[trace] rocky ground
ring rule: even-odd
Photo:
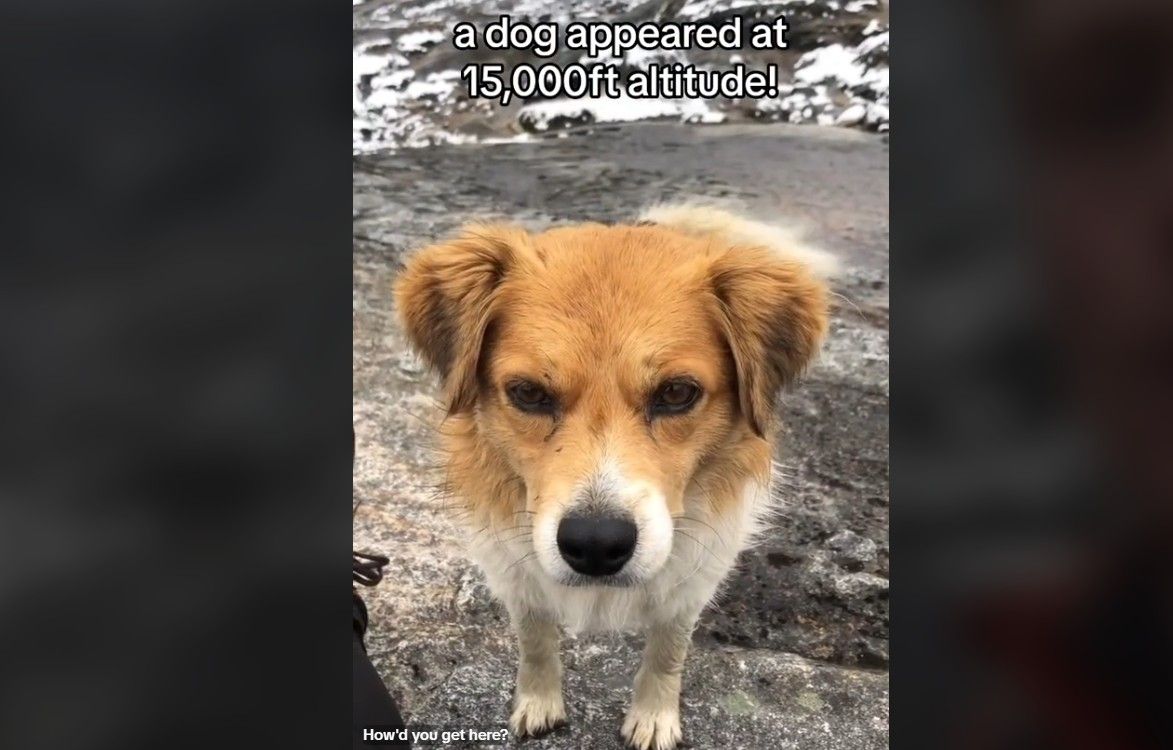
[[[365,594],[371,611],[370,654],[412,724],[500,728],[506,720],[516,654],[504,614],[461,554],[460,537],[429,488],[436,479],[428,423],[435,396],[434,382],[410,353],[395,319],[389,289],[403,255],[474,215],[509,216],[535,226],[574,219],[617,220],[631,217],[639,205],[675,197],[704,196],[732,200],[763,217],[785,216],[808,226],[813,239],[845,260],[831,335],[822,360],[784,401],[785,436],[778,457],[788,474],[779,491],[787,508],[761,546],[743,555],[725,597],[703,615],[684,677],[683,719],[686,739],[694,748],[803,748],[848,750],[888,746],[888,146],[884,137],[849,129],[784,125],[726,125],[698,128],[672,123],[639,123],[517,144],[442,146],[354,158],[354,407],[356,434],[354,548],[389,555],[397,575]],[[569,726],[529,746],[544,748],[619,748],[618,734],[641,644],[635,635],[569,638],[564,649]]]
[[[597,0],[569,3],[552,0],[503,0],[486,7],[463,0],[355,0],[353,8],[353,149],[357,153],[396,147],[508,139],[523,140],[533,133],[594,123],[662,118],[701,123],[760,121],[841,125],[883,132],[889,128],[889,53],[888,4],[879,0],[646,0],[637,3]],[[469,99],[460,73],[469,63],[501,63],[507,73],[520,63],[595,66],[615,63],[624,76],[655,63],[695,65],[698,70],[724,71],[742,63],[751,71],[776,66],[781,84],[777,95],[758,99],[619,99],[515,98],[507,107],[487,99]],[[621,57],[587,58],[581,51],[562,48],[554,57],[540,58],[525,51],[456,50],[451,42],[453,25],[466,20],[482,28],[505,14],[515,21],[530,23],[582,21],[719,25],[736,15],[746,24],[785,18],[789,26],[786,49],[756,51],[746,43],[738,50],[629,50]]]

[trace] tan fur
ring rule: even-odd
[[[450,489],[467,512],[469,529],[478,529],[470,546],[496,594],[506,602],[519,635],[521,658],[512,728],[522,734],[540,732],[563,719],[555,621],[583,627],[643,624],[650,636],[624,735],[640,749],[672,747],[680,737],[678,707],[680,672],[693,624],[766,510],[777,392],[796,378],[818,350],[827,325],[826,288],[801,251],[776,244],[738,244],[750,238],[776,243],[787,235],[751,230],[730,214],[695,213],[661,210],[658,226],[582,224],[531,234],[513,226],[469,226],[452,240],[424,249],[411,258],[396,284],[397,309],[412,343],[443,378],[448,417],[443,431]],[[640,551],[628,566],[643,583],[641,590],[560,587],[550,530],[587,481],[601,481],[640,520]],[[667,378],[685,376],[700,384],[703,395],[688,414],[650,417],[646,404]],[[525,413],[510,403],[506,389],[519,379],[530,380],[557,396],[556,416]],[[519,528],[526,539],[502,542],[502,531],[516,538]]]
[[[720,237],[729,244],[770,249],[780,256],[802,264],[809,273],[823,279],[834,277],[839,271],[839,261],[830,253],[812,246],[805,241],[801,232],[792,227],[784,227],[747,218],[716,206],[697,202],[677,204],[663,204],[650,207],[641,214],[640,219],[664,226],[699,237]]]

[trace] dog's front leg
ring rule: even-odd
[[[679,710],[679,703],[683,666],[697,617],[685,617],[670,622],[652,625],[647,631],[647,641],[642,662],[635,679],[633,700],[624,722],[621,732],[628,745],[639,750],[668,750],[676,747],[682,738]]]
[[[512,622],[518,638],[519,662],[513,709],[510,719],[510,728],[515,737],[540,735],[565,723],[565,713],[561,687],[562,675],[558,625],[552,618],[528,608],[518,606],[509,608]]]

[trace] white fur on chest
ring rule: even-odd
[[[488,529],[474,534],[468,553],[485,573],[490,590],[510,608],[518,607],[551,615],[572,632],[639,629],[653,622],[667,622],[682,616],[696,616],[713,597],[741,551],[750,545],[771,510],[771,496],[768,484],[749,480],[735,500],[724,505],[721,515],[690,510],[677,520],[670,559],[648,582],[630,587],[583,586],[572,587],[556,584],[541,570],[525,533],[520,540],[509,540],[519,535],[515,530],[498,536]],[[694,502],[687,505],[695,510],[704,504]]]

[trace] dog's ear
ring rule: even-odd
[[[411,257],[395,283],[395,298],[399,317],[414,347],[443,378],[450,414],[470,410],[476,401],[478,367],[483,342],[494,311],[500,285],[517,264],[521,253],[528,244],[528,235],[521,228],[499,225],[466,226],[454,239],[425,248]]]
[[[731,352],[736,371],[740,408],[756,435],[764,436],[771,430],[778,392],[795,379],[818,352],[828,325],[827,285],[801,260],[787,258],[770,249],[757,247],[731,247],[716,257],[709,268],[709,277],[716,304],[716,318]]]

